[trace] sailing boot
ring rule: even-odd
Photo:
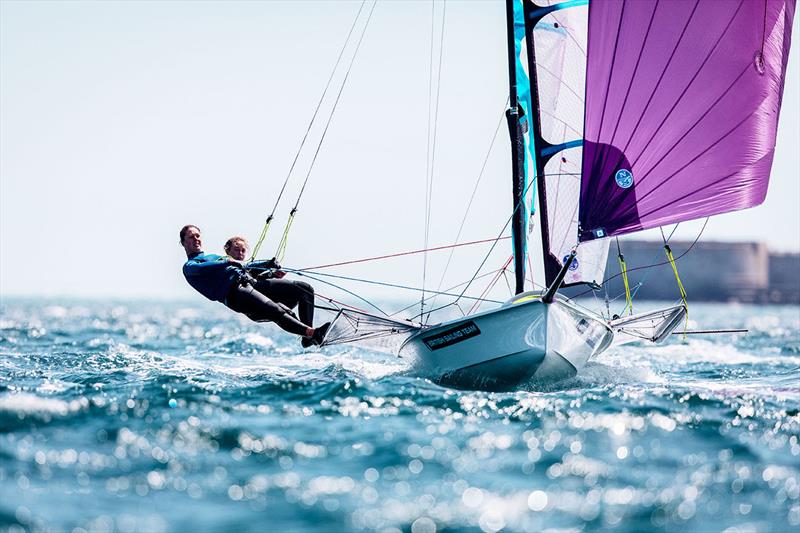
[[[323,342],[331,323],[327,322],[322,325],[316,328],[312,337],[311,342],[315,345],[321,345]]]

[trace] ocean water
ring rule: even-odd
[[[220,307],[193,303],[50,302],[5,299],[0,306],[0,531],[409,531],[417,533],[440,531],[797,531],[800,526],[800,307],[691,304],[692,327],[747,327],[748,335],[697,336],[656,347],[628,346],[604,353],[576,378],[548,389],[496,393],[450,390],[414,376],[401,359],[352,347],[303,352],[296,339],[269,325],[251,323]]]

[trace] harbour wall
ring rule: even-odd
[[[693,247],[691,242],[675,241],[670,243],[680,276],[690,301],[736,301],[746,303],[765,303],[800,304],[800,253],[770,253],[765,244],[754,242],[697,242]],[[630,286],[638,299],[679,300],[680,295],[676,280],[661,242],[634,240],[620,241],[621,251],[627,267]],[[616,244],[612,242],[606,269],[609,297],[614,298],[625,293],[618,257]],[[586,286],[563,289],[565,294],[574,297],[586,291]]]

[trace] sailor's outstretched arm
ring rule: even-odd
[[[241,266],[241,264],[235,261],[229,260],[230,258],[219,256],[218,258],[212,259],[199,260],[191,259],[184,266],[184,272],[186,276],[203,276],[219,270],[228,269],[232,263]]]
[[[275,257],[268,260],[258,260],[247,263],[243,266],[247,269],[253,269],[268,270],[275,269],[280,270],[281,266]]]

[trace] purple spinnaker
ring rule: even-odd
[[[589,15],[585,132],[579,214],[581,241],[622,234],[755,206],[765,199],[773,156],[796,0],[684,0],[656,1],[591,1]]]

